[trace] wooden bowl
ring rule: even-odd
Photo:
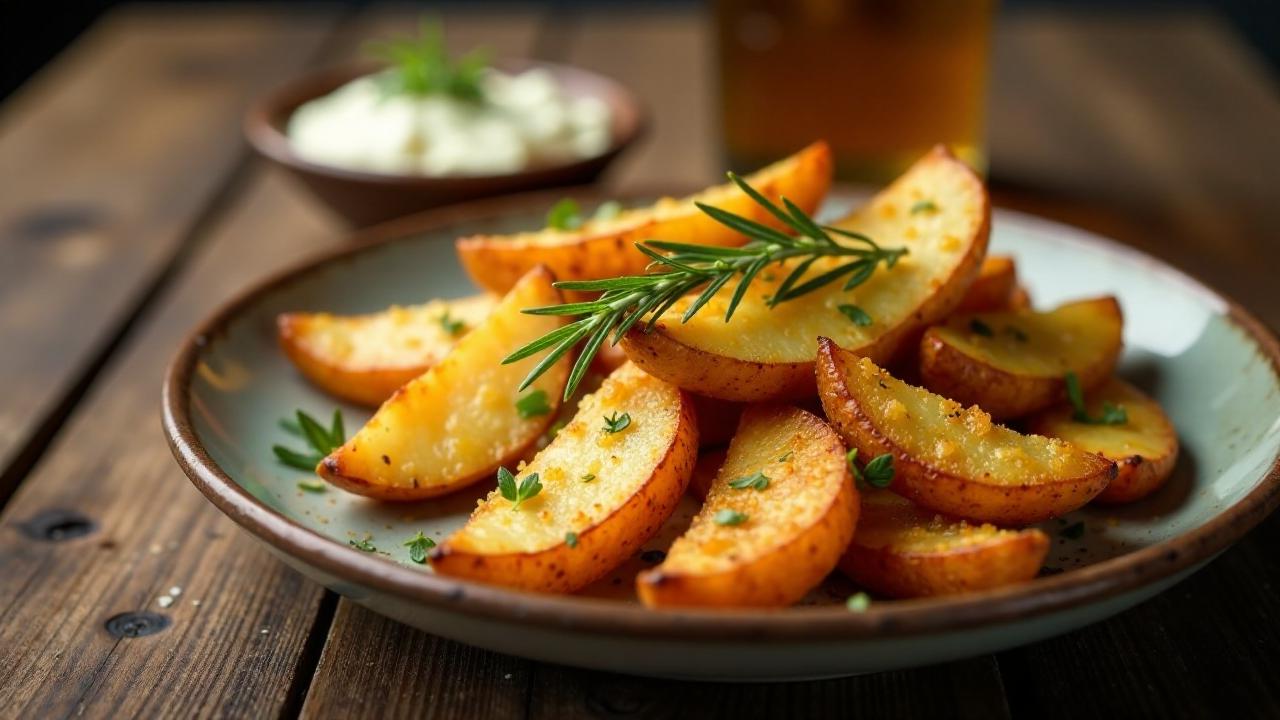
[[[376,71],[379,66],[366,64],[332,67],[301,78],[262,97],[247,112],[243,126],[248,141],[258,153],[289,171],[320,199],[357,228],[435,207],[473,199],[539,189],[583,185],[595,182],[605,169],[644,132],[645,114],[635,95],[612,79],[582,69],[540,61],[512,60],[495,64],[501,71],[518,72],[538,67],[551,73],[569,97],[597,97],[611,110],[611,144],[601,155],[560,164],[535,167],[514,173],[495,175],[448,176],[383,173],[349,169],[308,161],[297,154],[284,131],[291,116],[301,104],[327,94],[357,77]]]

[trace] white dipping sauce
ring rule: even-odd
[[[389,173],[440,176],[508,174],[535,166],[550,165],[600,155],[610,144],[610,110],[598,98],[568,98],[548,71],[533,68],[516,76],[488,70],[480,83],[487,102],[470,102],[445,95],[418,96],[386,94],[374,76],[362,77],[299,107],[289,120],[287,134],[295,151],[307,161],[349,169]]]

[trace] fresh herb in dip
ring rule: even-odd
[[[485,66],[482,53],[472,52],[455,61],[446,54],[439,26],[424,22],[418,39],[383,42],[372,47],[371,52],[390,65],[386,70],[353,80],[324,96],[301,105],[290,118],[286,132],[295,151],[309,162],[362,171],[438,176],[503,174],[600,155],[610,143],[610,111],[599,98],[567,96],[552,74],[537,67],[513,76]]]

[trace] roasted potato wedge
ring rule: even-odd
[[[788,274],[788,268],[772,267],[758,276],[728,324],[723,319],[732,293],[722,292],[686,323],[680,320],[692,298],[677,302],[649,332],[637,326],[621,341],[628,356],[646,371],[690,391],[727,400],[752,401],[813,396],[815,337],[829,336],[860,354],[885,362],[919,329],[944,317],[961,301],[985,254],[989,231],[990,204],[982,181],[970,168],[940,147],[921,160],[870,203],[834,225],[866,234],[887,247],[906,246],[910,252],[891,269],[881,267],[867,282],[849,292],[838,282],[770,308],[767,299]],[[857,325],[839,309],[846,304],[856,305],[873,318],[870,326]],[[810,267],[810,276],[831,268],[839,259],[824,258]]]
[[[649,607],[707,606],[712,607],[784,607],[797,601],[829,574],[852,537],[857,520],[858,496],[846,463],[844,446],[835,432],[816,416],[797,408],[782,406],[752,406],[745,410],[724,462],[711,486],[707,500],[687,531],[673,543],[663,563],[637,576],[637,591],[642,602]]]
[[[1015,525],[1038,522],[1077,509],[1099,494],[1116,475],[1116,464],[1066,442],[1033,435],[1024,435],[994,423],[988,413],[901,382],[865,358],[843,349],[827,338],[819,339],[818,382],[820,396],[828,418],[851,448],[866,460],[887,453],[893,454],[895,471],[891,489],[932,510],[970,520]]]
[[[549,229],[506,236],[471,236],[458,239],[456,249],[463,265],[476,284],[493,292],[504,292],[527,270],[540,264],[550,267],[560,280],[582,280],[641,274],[650,260],[634,248],[635,243],[646,238],[719,246],[742,244],[744,237],[711,219],[693,205],[696,200],[772,226],[781,224],[733,184],[724,184],[683,199],[665,198],[648,207],[628,210],[609,220],[587,220],[579,229],[568,231]],[[825,142],[817,142],[789,157],[763,169],[745,179],[766,196],[775,199],[785,196],[810,213],[824,198],[831,184],[832,165],[830,149]]]
[[[561,302],[563,297],[552,285],[554,278],[545,268],[536,268],[517,284],[480,325],[460,341],[444,360],[393,393],[363,428],[321,462],[316,472],[329,482],[351,492],[383,500],[403,501],[420,500],[448,493],[492,475],[497,467],[516,458],[540,437],[555,417],[568,377],[571,358],[562,358],[523,393],[516,389],[537,358],[502,366],[501,359],[517,348],[561,326],[560,317],[523,315],[521,309]],[[528,402],[540,393],[542,403]]]
[[[953,316],[941,325],[928,329],[920,344],[920,373],[922,384],[930,390],[965,404],[976,404],[998,420],[1020,417],[1066,399],[1065,375],[1074,371],[1085,390],[1098,386],[1111,375],[1121,352],[1123,321],[1119,303],[1111,296],[1065,304],[1049,312],[983,313]]]
[[[988,256],[983,262],[976,277],[968,288],[963,298],[953,312],[958,313],[996,312],[1014,309],[1015,297],[1019,289],[1017,278],[1015,261],[1009,256]]]
[[[1104,491],[1093,499],[1095,503],[1111,504],[1132,502],[1148,495],[1163,485],[1174,469],[1179,451],[1179,443],[1175,429],[1158,403],[1123,380],[1112,378],[1086,396],[1086,407],[1091,417],[1099,417],[1105,404],[1123,407],[1128,421],[1117,425],[1086,424],[1073,420],[1073,408],[1066,406],[1053,408],[1028,419],[1028,428],[1031,432],[1068,441],[1085,450],[1097,453],[1117,463],[1118,473]]]
[[[929,511],[888,490],[863,490],[861,497],[861,510],[855,536],[839,562],[840,569],[855,582],[873,592],[896,598],[909,598],[948,595],[990,589],[1035,578],[1042,566],[1050,545],[1048,535],[1037,529],[1009,530],[986,524],[976,525]]]
[[[574,419],[519,474],[521,481],[537,473],[543,490],[517,507],[496,489],[480,503],[466,524],[434,550],[429,559],[432,566],[440,574],[543,592],[571,592],[588,585],[628,558],[664,524],[684,493],[697,457],[696,421],[694,408],[685,393],[627,363],[606,379],[598,391],[584,398]],[[617,432],[606,432],[604,417],[628,416],[631,422]]]
[[[434,300],[424,304],[405,307],[395,306],[378,313],[344,316],[325,313],[283,313],[277,319],[278,340],[286,355],[306,378],[334,396],[363,405],[378,406],[400,387],[440,362],[464,335],[481,323],[493,309],[497,299],[486,294],[456,299]]]

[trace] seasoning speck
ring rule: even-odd
[[[167,608],[171,606],[174,602],[174,598],[168,595],[161,595],[157,600],[157,604],[162,608]]]

